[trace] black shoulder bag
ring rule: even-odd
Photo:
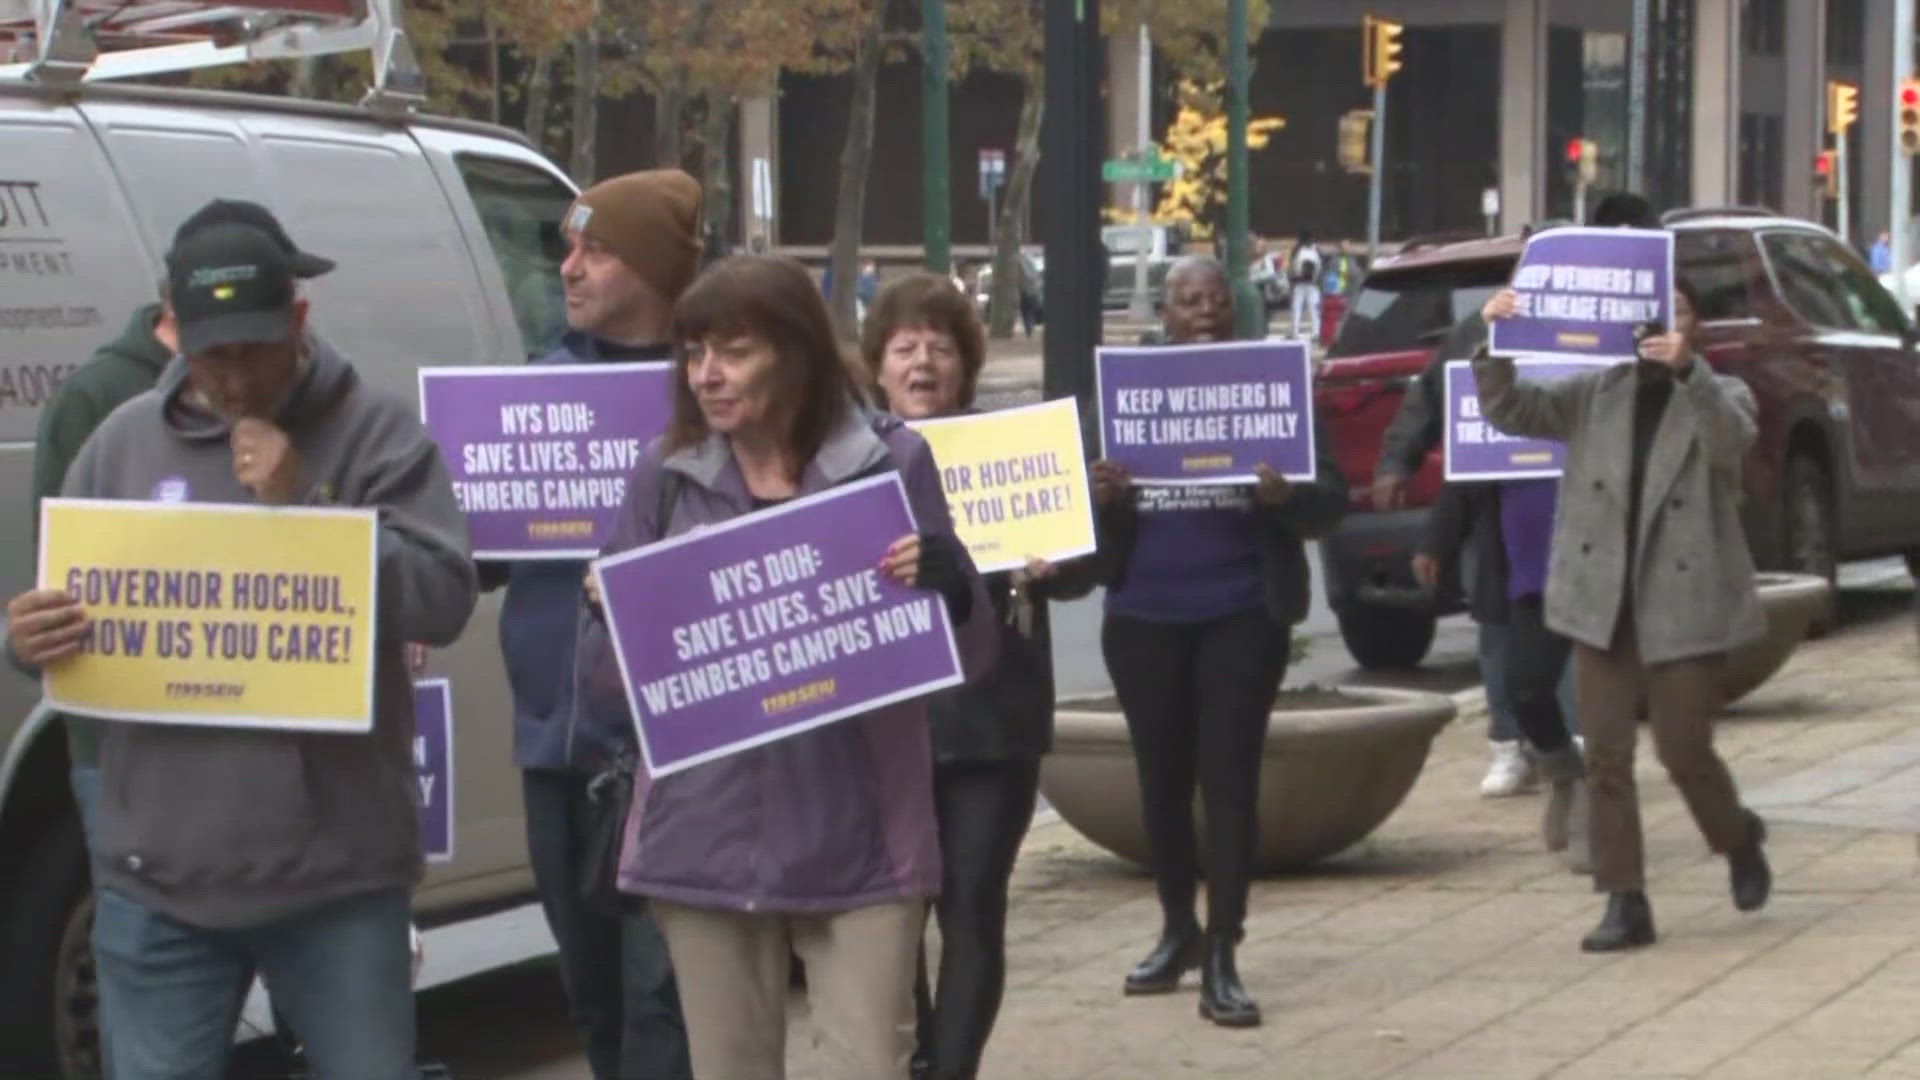
[[[584,857],[580,867],[578,887],[588,906],[607,915],[619,915],[628,911],[632,902],[618,888],[617,879],[627,820],[631,810],[637,761],[634,748],[625,748],[608,767],[588,782],[588,826]],[[657,538],[665,538],[683,481],[682,474],[669,470],[662,473],[657,514]],[[576,692],[575,707],[581,706]]]

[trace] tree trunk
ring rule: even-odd
[[[1003,198],[999,219],[993,223],[992,288],[989,305],[989,334],[1001,340],[1010,337],[1019,302],[1021,281],[1019,247],[1029,215],[1033,183],[1040,157],[1040,142],[1044,113],[1044,70],[1036,65],[1024,81],[1023,98],[1015,142],[1015,160]]]
[[[597,33],[589,26],[577,36],[573,44],[574,60],[571,173],[578,184],[585,188],[597,179],[597,134],[600,87]]]
[[[684,93],[676,86],[663,85],[655,97],[654,166],[659,168],[683,167],[684,162],[684,127],[687,101]]]
[[[546,142],[552,82],[551,54],[543,53],[536,57],[529,78],[524,129],[526,136],[537,152],[547,154]]]
[[[483,7],[488,55],[487,60],[489,95],[489,113],[491,122],[497,125],[502,121],[501,52],[497,26]]]
[[[888,5],[884,0],[876,0],[856,50],[847,127],[842,151],[830,263],[832,292],[829,298],[836,324],[844,338],[854,339],[858,333],[856,301],[863,214],[872,149],[878,73],[883,56],[882,36]]]
[[[731,127],[733,104],[730,99],[709,95],[705,101],[705,114],[702,128],[704,205],[711,242],[722,254],[725,250],[734,204],[731,180]]]

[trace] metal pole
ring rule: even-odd
[[[1834,166],[1837,188],[1836,231],[1844,243],[1851,245],[1851,204],[1849,187],[1850,175],[1848,145],[1850,141],[1847,131],[1841,131],[1834,136],[1835,152]]]
[[[951,266],[951,203],[949,149],[949,59],[945,0],[922,0],[923,38],[923,227],[925,269],[945,278]],[[990,216],[988,230],[990,244],[995,223]]]
[[[1915,299],[1906,292],[1905,272],[1912,259],[1912,238],[1910,233],[1912,162],[1902,150],[1899,140],[1900,110],[1899,97],[1903,82],[1913,74],[1914,56],[1915,7],[1912,0],[1895,0],[1894,7],[1892,86],[1885,89],[1894,105],[1891,111],[1891,131],[1882,135],[1892,140],[1889,229],[1891,265],[1895,295],[1905,311]]]
[[[1046,397],[1078,396],[1085,416],[1093,414],[1093,350],[1102,343],[1101,305],[1105,282],[1100,244],[1101,168],[1104,122],[1099,93],[1101,81],[1099,0],[1044,4],[1046,97],[1042,137],[1044,168],[1036,175],[1044,210],[1046,330],[1044,345],[1044,392]]]
[[[1644,194],[1646,188],[1644,172],[1651,27],[1651,0],[1634,0],[1629,41],[1629,105],[1627,139],[1626,184],[1627,190]]]
[[[1228,193],[1226,254],[1235,303],[1235,335],[1243,338],[1264,337],[1264,310],[1249,281],[1250,178],[1247,135],[1250,118],[1248,87],[1250,72],[1248,32],[1248,0],[1228,0]]]
[[[1369,193],[1368,240],[1369,262],[1377,261],[1382,227],[1382,204],[1385,169],[1384,157],[1385,147],[1385,128],[1387,101],[1387,83],[1383,80],[1375,86],[1371,138],[1371,180]],[[1365,47],[1372,48],[1370,41]]]
[[[1574,190],[1573,217],[1575,224],[1586,225],[1586,207],[1587,183],[1582,179],[1576,179]]]
[[[1130,314],[1136,321],[1151,321],[1153,309],[1148,293],[1148,252],[1151,245],[1151,232],[1148,209],[1151,183],[1143,177],[1135,186],[1135,206],[1138,225],[1133,287]],[[1143,18],[1139,28],[1136,107],[1136,146],[1142,168],[1155,152],[1151,141],[1151,108],[1152,48],[1149,28]]]

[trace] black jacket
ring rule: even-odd
[[[1447,566],[1457,563],[1463,550],[1470,547],[1475,556],[1474,577],[1462,580],[1469,614],[1477,623],[1503,625],[1508,621],[1507,570],[1501,519],[1500,486],[1498,482],[1449,482],[1443,486],[1430,512],[1421,550]]]
[[[1317,473],[1315,481],[1294,483],[1288,499],[1276,506],[1255,506],[1265,526],[1260,554],[1261,572],[1269,614],[1280,624],[1290,626],[1303,621],[1309,611],[1311,574],[1303,543],[1328,532],[1344,517],[1348,504],[1348,486],[1319,422],[1314,423]],[[1099,580],[1111,590],[1123,582],[1137,537],[1138,513],[1134,499],[1129,497],[1097,513]]]
[[[1049,610],[1051,601],[1071,601],[1088,595],[1096,584],[1095,555],[1060,563],[1053,579],[1026,587],[1024,596],[1014,596],[1011,571],[987,575],[983,579],[999,634],[997,661],[984,676],[957,689],[934,697],[929,704],[934,758],[938,764],[971,764],[1036,759],[1051,750],[1053,735],[1054,689]]]
[[[1488,338],[1485,320],[1476,312],[1456,325],[1405,394],[1400,408],[1386,430],[1375,472],[1407,477],[1416,473],[1434,447],[1440,444],[1444,419],[1444,370],[1448,360],[1470,360]]]

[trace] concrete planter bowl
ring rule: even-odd
[[[1776,674],[1803,640],[1813,619],[1828,595],[1831,586],[1825,579],[1816,575],[1789,573],[1760,573],[1755,576],[1761,602],[1767,618],[1767,633],[1758,640],[1728,654],[1723,667],[1722,684],[1725,702],[1731,703],[1750,693]]]
[[[1457,712],[1450,698],[1432,693],[1380,688],[1341,688],[1342,704],[1306,703],[1309,707],[1292,707],[1284,694],[1271,720],[1263,757],[1259,807],[1260,837],[1256,866],[1263,874],[1295,869],[1332,855],[1363,839],[1395,811],[1417,780],[1435,737]],[[1057,711],[1055,749],[1044,761],[1041,787],[1049,803],[1082,835],[1122,858],[1144,866],[1148,856],[1135,767],[1125,720],[1117,708],[1072,708],[1070,702]]]

